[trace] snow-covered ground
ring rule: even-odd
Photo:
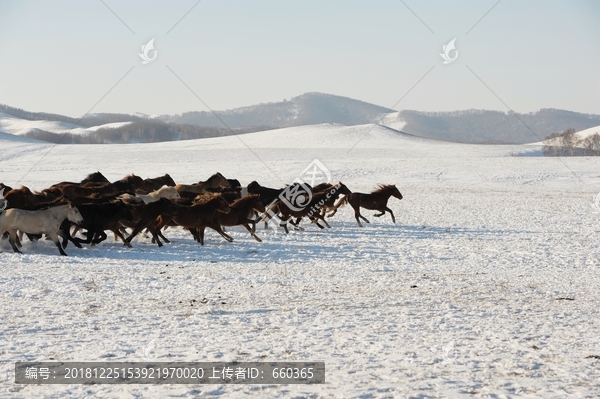
[[[359,229],[349,207],[341,208],[326,231],[312,226],[288,235],[258,228],[264,243],[255,242],[243,229],[229,228],[235,242],[229,243],[210,230],[203,248],[181,230],[169,229],[165,234],[174,242],[159,248],[144,237],[136,238],[129,249],[110,239],[95,248],[67,248],[68,257],[60,257],[50,242],[25,242],[22,255],[14,254],[6,241],[0,242],[3,259],[0,276],[0,397],[213,397],[452,398],[594,398],[600,391],[600,354],[600,251],[598,244],[600,200],[595,207],[594,196],[600,189],[600,161],[591,157],[547,158],[538,156],[540,149],[534,146],[493,146],[444,143],[408,136],[380,126],[317,125],[230,137],[166,143],[117,145],[53,145],[0,139],[0,182],[40,189],[60,180],[79,180],[97,169],[114,181],[131,172],[148,178],[169,172],[176,182],[195,182],[218,171],[245,184],[255,179],[266,186],[281,186],[294,180],[316,157],[330,170],[333,181],[344,181],[353,191],[369,191],[378,183],[396,184],[405,198],[388,203],[398,219],[394,225],[388,216],[374,219],[372,211],[362,211],[371,223]],[[326,361],[326,385],[222,385],[99,385],[17,386],[10,380],[14,362],[21,360],[138,361],[152,340],[160,361]]]
[[[132,123],[130,122],[118,122],[89,127],[83,127],[66,122],[42,120],[29,120],[18,118],[8,114],[0,113],[0,132],[3,132],[16,135],[24,135],[33,130],[37,129],[53,133],[87,134],[104,128],[109,129],[117,128]]]

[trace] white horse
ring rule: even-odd
[[[82,216],[77,208],[70,204],[68,205],[62,205],[43,210],[30,211],[19,209],[10,209],[0,214],[0,235],[7,231],[11,234],[9,241],[14,251],[20,253],[21,251],[17,248],[16,243],[17,231],[30,234],[45,234],[53,241],[60,251],[61,255],[67,255],[62,248],[59,241],[59,232],[62,222],[67,219],[74,223],[78,224],[83,221]]]
[[[161,198],[174,199],[181,198],[177,190],[173,187],[168,186],[164,186],[159,189],[146,195],[141,194],[137,194],[133,196],[129,194],[124,194],[118,197],[127,202],[138,202],[138,203],[142,201],[146,204],[157,201]]]

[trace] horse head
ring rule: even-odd
[[[265,213],[266,212],[266,208],[264,204],[261,200],[259,195],[257,194],[253,194],[251,195],[252,199],[252,209],[253,209],[261,213]]]
[[[176,184],[172,178],[169,174],[165,174],[163,177],[163,184],[168,185],[166,186],[174,187]]]
[[[403,198],[402,194],[399,192],[398,188],[394,185],[393,184],[392,195],[400,200],[404,199]]]
[[[339,182],[337,186],[335,187],[337,187],[336,191],[344,195],[348,195],[352,193],[350,189],[344,184],[340,182]]]
[[[80,224],[83,222],[83,218],[77,207],[70,203],[68,204],[68,208],[67,219],[76,224]]]

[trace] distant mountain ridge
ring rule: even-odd
[[[90,114],[79,119],[55,114],[30,112],[0,104],[0,132],[6,132],[46,141],[72,144],[81,143],[111,143],[154,142],[213,137],[247,133],[278,128],[332,123],[350,126],[376,123],[413,135],[437,140],[481,144],[522,144],[542,141],[546,136],[572,128],[579,131],[600,125],[600,115],[580,113],[557,109],[542,109],[536,112],[515,115],[509,112],[482,110],[471,110],[448,112],[424,112],[408,110],[396,111],[384,107],[345,97],[320,93],[306,93],[288,100],[250,106],[215,112],[197,111],[180,114],[147,116],[139,113],[134,115],[106,113]],[[6,129],[19,124],[2,118],[18,118],[28,121],[44,121],[47,123],[21,123],[26,127],[17,133]],[[48,121],[61,122],[62,130],[55,129]]]
[[[586,114],[556,109],[542,109],[536,112],[515,115],[509,112],[482,110],[471,110],[448,112],[424,112],[404,110],[396,113],[395,118],[387,116],[383,123],[392,127],[399,124],[403,131],[417,136],[439,140],[481,144],[522,144],[542,141],[549,135],[553,133],[560,133],[570,128],[580,131],[600,125],[600,115]]]
[[[219,118],[231,128],[245,128],[263,126],[278,128],[319,124],[324,123],[335,123],[350,126],[370,123],[391,110],[386,108],[350,98],[320,93],[305,93],[290,100],[256,105],[223,111],[215,111]],[[160,119],[170,122],[222,127],[222,122],[210,112],[204,111],[188,112],[179,115],[161,116]]]

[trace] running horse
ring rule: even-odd
[[[355,211],[355,217],[360,227],[364,227],[363,226],[358,218],[362,219],[369,224],[369,220],[360,214],[360,208],[379,211],[382,213],[373,215],[377,217],[383,216],[385,212],[389,212],[392,218],[392,220],[395,224],[395,217],[391,209],[387,208],[387,203],[390,197],[392,196],[401,200],[403,197],[395,185],[382,185],[377,186],[379,187],[371,193],[368,194],[356,192],[347,195],[335,204],[333,212],[327,216],[331,217],[336,213],[338,208],[346,203],[349,203]]]

